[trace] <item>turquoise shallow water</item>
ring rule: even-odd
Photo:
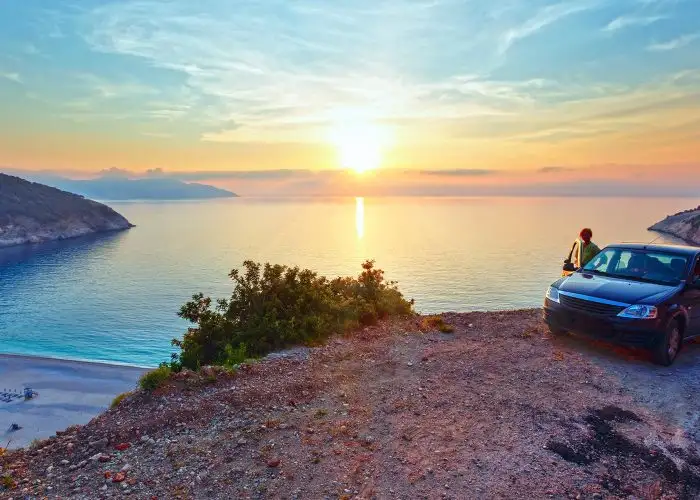
[[[649,225],[669,213],[697,205],[697,200],[671,199],[572,199],[484,198],[438,199],[411,198],[391,199],[298,199],[272,200],[239,199],[198,202],[109,203],[138,226],[129,231],[37,246],[27,246],[0,250],[0,352],[153,366],[169,357],[171,339],[182,334],[188,325],[176,316],[179,306],[197,291],[223,297],[231,290],[226,274],[247,259],[299,265],[332,276],[358,273],[361,261],[374,257],[389,279],[397,280],[407,296],[414,298],[420,312],[491,310],[540,306],[545,287],[558,276],[562,260],[581,225],[592,226],[600,246],[615,241],[647,241],[658,236],[645,230]]]

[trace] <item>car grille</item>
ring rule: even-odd
[[[615,316],[624,310],[624,307],[597,302],[564,295],[560,294],[560,300],[562,305],[569,308],[598,315],[609,316]]]

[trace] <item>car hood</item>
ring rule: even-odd
[[[622,303],[632,304],[639,303],[654,304],[661,301],[678,290],[679,286],[673,286],[650,283],[638,282],[615,278],[576,272],[561,282],[559,286],[559,291],[581,294]]]

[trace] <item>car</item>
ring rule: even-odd
[[[685,341],[700,336],[700,248],[678,245],[617,244],[605,247],[596,257],[583,267],[553,283],[546,291],[544,302],[544,320],[553,334],[571,333],[579,334],[622,345],[645,348],[651,351],[655,362],[665,366],[671,365],[678,355]]]

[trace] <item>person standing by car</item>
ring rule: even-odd
[[[576,269],[580,269],[584,266],[600,253],[600,249],[596,244],[592,242],[592,230],[589,228],[584,228],[580,233],[578,238],[574,242],[568,257],[564,262],[562,277],[570,276]]]
[[[579,237],[574,244],[573,257],[573,264],[576,269],[582,268],[592,260],[596,256],[600,253],[600,249],[592,240],[593,234],[591,228],[585,228],[580,231]]]

